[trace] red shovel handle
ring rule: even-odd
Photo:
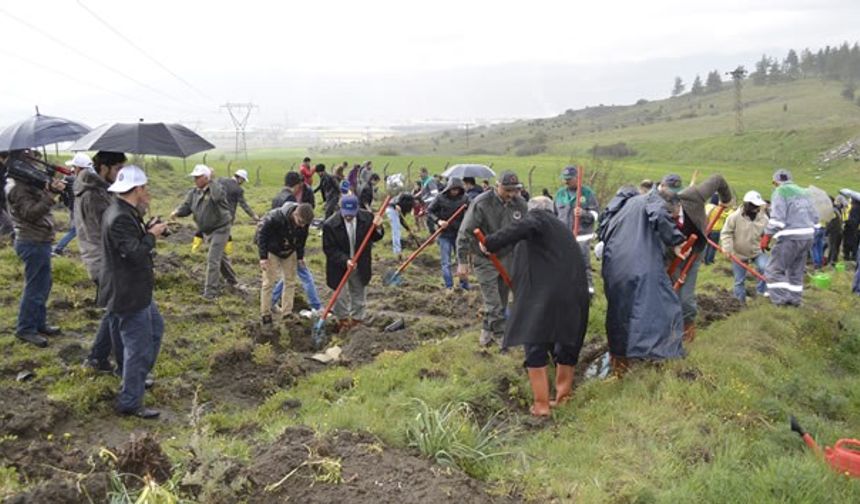
[[[577,170],[577,187],[576,202],[574,211],[573,228],[573,233],[575,238],[579,235],[580,225],[580,218],[577,214],[577,210],[581,209],[582,182],[583,178],[583,167],[579,166]]]
[[[407,258],[398,268],[395,273],[395,275],[401,274],[410,263],[422,252],[438,238],[438,236],[447,228],[438,227],[436,231],[410,255]],[[455,220],[468,206],[468,204],[462,204],[447,220],[448,223]]]
[[[682,245],[681,250],[682,254],[687,254],[692,247],[698,239],[698,235],[692,234]],[[670,277],[672,276],[683,261],[682,257],[675,257],[669,268],[667,272]]]
[[[736,256],[724,250],[721,246],[710,239],[706,237],[707,240],[710,245],[725,255],[731,260],[737,264],[742,267],[753,276],[762,282],[766,282],[765,277],[745,263],[740,259]]]
[[[692,254],[688,259],[677,280],[674,285],[674,290],[679,291],[681,287],[685,283],[687,275],[698,257],[698,254]],[[726,207],[725,205],[721,204],[716,208],[716,211],[708,223],[704,232],[706,239],[721,216]]]
[[[501,277],[509,289],[513,290],[512,282],[506,270],[498,258],[494,253],[489,253],[488,256]],[[486,238],[482,231],[478,228],[475,228],[473,232],[480,243],[485,245]]]
[[[348,266],[343,276],[320,317],[321,320],[325,320],[329,314],[342,290],[346,284],[350,276],[357,266],[358,261],[370,240],[377,227],[374,222],[365,235],[359,247],[351,259],[352,265]],[[388,206],[391,196],[386,196],[376,216],[382,217]]]

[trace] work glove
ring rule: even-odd
[[[760,241],[760,247],[762,251],[767,250],[771,237],[771,235],[764,234],[766,235],[763,235]]]

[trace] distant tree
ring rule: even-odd
[[[768,69],[768,73],[767,78],[769,84],[773,84],[778,83],[784,80],[784,76],[780,64],[774,59],[773,59]]]
[[[811,52],[808,48],[807,48],[802,51],[800,59],[800,72],[803,77],[809,77],[814,75],[816,67],[815,54]]]
[[[685,84],[683,82],[681,78],[676,76],[674,82],[672,93],[672,97],[676,97],[684,93],[685,88]]]
[[[790,80],[797,80],[800,76],[800,62],[797,54],[794,49],[790,49],[788,53],[784,62],[783,69],[786,78]]]
[[[768,80],[768,70],[770,66],[770,59],[766,55],[762,55],[762,58],[755,65],[755,69],[750,76],[752,80],[754,85],[763,85],[767,84]]]
[[[691,94],[695,96],[699,96],[704,94],[704,87],[701,79],[699,75],[696,75],[694,80],[691,86]]]
[[[722,80],[719,71],[715,70],[708,73],[705,86],[707,93],[712,93],[720,91],[722,87]]]

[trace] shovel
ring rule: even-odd
[[[681,271],[677,280],[673,286],[674,290],[678,292],[684,284],[688,273],[697,259],[698,259],[698,253],[694,253],[689,256],[686,263]],[[723,212],[727,208],[721,203],[717,208],[717,209],[712,219],[708,223],[704,232],[706,239],[711,232],[716,223],[720,218]]]
[[[494,266],[505,283],[512,292],[513,290],[512,280],[495,253],[489,253],[488,256]],[[485,236],[479,228],[475,228],[473,232],[476,237],[481,244],[485,245]]]
[[[352,265],[347,268],[332,296],[318,320],[314,323],[312,336],[315,347],[319,349],[324,346],[326,337],[324,329],[325,321],[332,309],[338,297],[345,286],[350,276],[357,266],[358,261],[365,249],[377,227],[375,224],[372,224],[355,253],[351,260]],[[386,209],[391,198],[390,196],[386,196],[376,215],[382,217]]]
[[[707,242],[715,249],[727,256],[731,260],[743,268],[753,276],[762,282],[766,282],[765,277],[757,271],[752,268],[736,256],[724,250],[721,246],[710,239],[706,237]]]
[[[432,235],[411,254],[407,258],[395,271],[386,272],[382,279],[385,286],[392,285],[401,285],[402,281],[401,274],[412,261],[424,250],[435,241],[444,230],[444,228],[439,227]],[[449,223],[454,220],[467,208],[468,204],[462,204],[447,220]]]

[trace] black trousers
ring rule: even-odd
[[[549,343],[544,344],[528,345],[524,345],[525,357],[524,366],[528,368],[538,368],[547,366],[550,355],[556,365],[564,365],[573,366],[577,363],[580,349],[574,346]]]

